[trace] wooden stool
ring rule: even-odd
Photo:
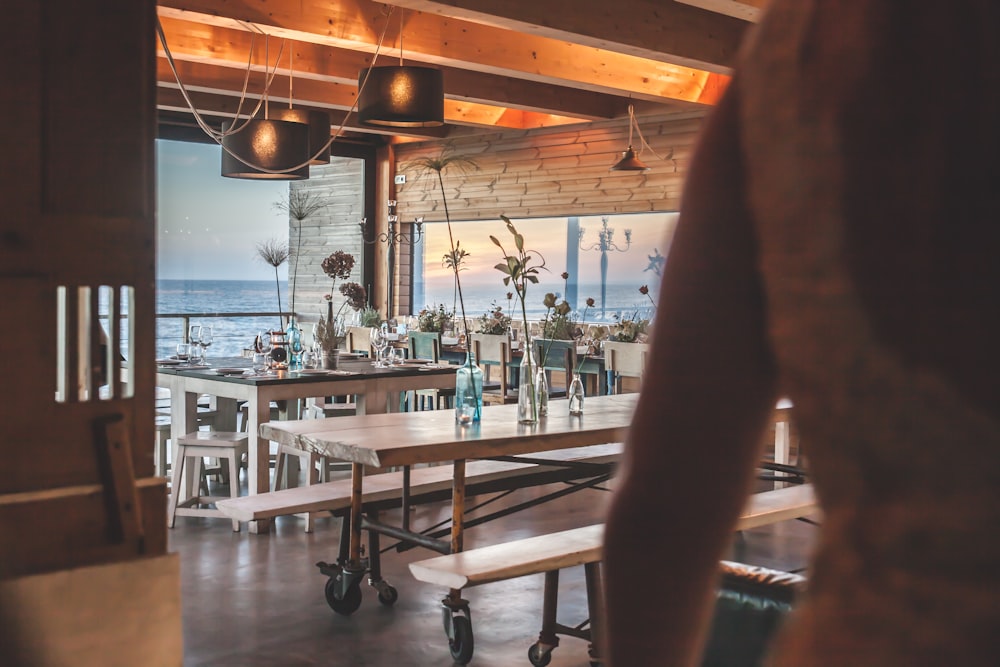
[[[189,497],[181,498],[201,479],[202,457],[210,457],[229,461],[229,475],[230,497],[239,497],[239,468],[242,457],[248,455],[248,435],[244,433],[213,431],[196,431],[179,438],[175,448],[172,475],[172,490],[168,513],[168,525],[173,528],[176,516],[199,516],[224,517],[218,509],[194,507],[198,505],[208,505],[224,497],[220,496],[200,495],[200,490]],[[188,459],[193,459],[194,465],[189,471],[187,487],[181,487],[181,479]],[[232,521],[234,531],[239,532],[239,521]]]
[[[169,417],[156,417],[155,422],[156,436],[154,446],[154,457],[155,475],[162,477],[167,476],[168,466],[167,454],[168,444],[170,441],[171,423]]]

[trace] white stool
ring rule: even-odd
[[[230,498],[239,496],[239,468],[242,457],[247,455],[248,447],[248,435],[244,433],[213,431],[197,431],[178,438],[172,468],[172,490],[168,513],[168,526],[173,528],[176,516],[199,516],[220,517],[224,516],[219,510],[194,506],[211,504],[224,497],[220,496],[200,495],[201,491],[190,493],[201,477],[201,470],[204,456],[229,461],[229,474]],[[187,489],[181,486],[182,475],[188,459],[192,459],[194,464],[188,473]],[[232,520],[233,530],[239,532],[239,521]]]
[[[155,423],[156,437],[154,445],[154,463],[156,476],[165,477],[168,473],[168,458],[167,451],[170,441],[171,423],[169,417],[155,417]]]

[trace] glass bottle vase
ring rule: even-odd
[[[519,369],[518,402],[518,422],[524,424],[535,424],[538,420],[538,400],[537,400],[535,379],[537,367],[533,357],[532,347],[526,339],[524,344],[523,353]]]
[[[475,360],[474,356],[471,352],[467,355],[465,363],[456,371],[455,413],[456,423],[463,425],[468,425],[480,421],[482,413],[483,374]]]
[[[582,415],[584,410],[584,405],[585,391],[583,383],[579,374],[576,374],[572,380],[568,389],[568,396],[569,414],[576,416]]]
[[[286,338],[288,350],[288,369],[301,369],[302,353],[304,349],[302,333],[294,317],[290,316],[286,331]]]
[[[548,404],[549,392],[546,373],[543,365],[539,364],[536,373],[535,378],[536,392],[538,404],[538,418],[546,417],[548,413]]]

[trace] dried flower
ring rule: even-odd
[[[506,295],[506,297],[508,301],[512,300],[514,295],[513,294],[512,292],[507,292]]]
[[[551,309],[555,307],[556,303],[556,295],[550,292],[546,293],[543,299],[543,304],[547,309]]]
[[[340,250],[333,253],[323,260],[322,265],[322,269],[327,276],[334,280],[348,278],[355,264],[355,259],[353,255]]]
[[[596,302],[595,302],[594,298],[590,297],[589,296],[586,300],[586,305],[589,309],[590,308],[594,307]]]
[[[643,285],[639,287],[639,292],[644,295],[648,295],[649,291],[649,290],[647,285]]]
[[[288,259],[289,253],[287,245],[279,240],[274,238],[256,243],[256,250],[260,259],[274,268],[278,303],[279,321],[279,328],[284,328],[283,317],[283,313],[281,303],[280,284],[278,276],[278,268]]]
[[[562,279],[565,281],[569,279],[569,273],[565,271],[560,274]]]
[[[367,291],[362,285],[356,282],[348,282],[341,285],[339,289],[340,293],[346,298],[346,304],[356,311],[364,307],[367,302]]]

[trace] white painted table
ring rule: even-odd
[[[269,492],[269,440],[258,437],[259,427],[270,420],[270,403],[274,401],[294,403],[299,399],[329,396],[355,395],[358,414],[377,414],[398,408],[399,394],[418,389],[454,388],[456,367],[421,369],[415,367],[405,368],[375,369],[368,360],[350,360],[341,362],[340,369],[353,374],[300,375],[292,371],[270,376],[223,376],[209,369],[189,370],[179,367],[159,367],[157,375],[157,386],[169,389],[171,399],[171,438],[177,438],[197,429],[197,399],[200,394],[217,396],[219,414],[224,421],[219,430],[235,430],[236,401],[247,401],[248,411],[249,459],[248,465],[249,494]]]

